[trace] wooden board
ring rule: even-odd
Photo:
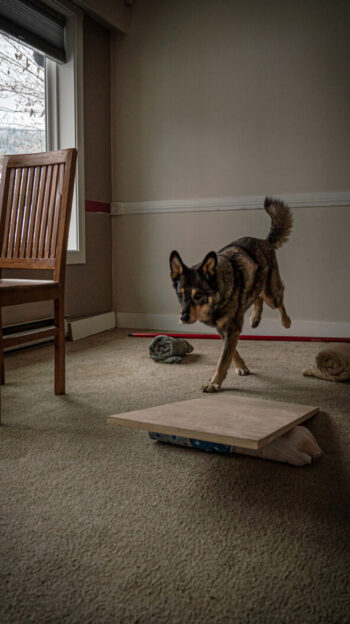
[[[108,418],[109,423],[131,428],[186,437],[254,449],[259,449],[289,430],[317,413],[320,408],[309,406],[251,398],[225,392],[220,394],[206,395],[200,398],[113,415]]]

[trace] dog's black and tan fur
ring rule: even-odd
[[[253,308],[250,320],[251,327],[257,327],[260,323],[264,300],[271,308],[279,310],[283,327],[290,328],[291,322],[283,304],[284,287],[280,277],[275,250],[288,240],[292,227],[292,216],[290,210],[282,201],[266,197],[264,207],[272,219],[271,228],[266,240],[247,237],[234,241],[217,252],[210,251],[201,263],[189,268],[185,265],[177,251],[173,251],[170,256],[171,277],[181,306],[180,319],[182,323],[191,323],[200,321],[210,326],[215,326],[224,341],[222,352],[215,372],[210,382],[202,386],[203,392],[214,392],[220,390],[232,360],[237,374],[245,375],[250,372],[236,349],[237,342],[242,329],[245,312],[252,304]]]

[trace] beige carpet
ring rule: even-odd
[[[349,437],[350,383],[337,384],[301,376],[301,369],[312,364],[318,345],[313,343],[240,342],[240,351],[253,373],[250,377],[227,377],[225,389],[249,396],[319,405],[322,411],[308,423],[325,454],[311,467],[298,468],[243,456],[226,457],[153,443],[146,434],[105,424],[109,414],[200,396],[200,387],[213,371],[221,346],[219,341],[192,340],[195,350],[179,365],[156,364],[148,356],[149,340],[128,338],[125,330],[117,330],[67,345],[67,396],[55,398],[52,387],[53,369],[51,344],[6,356],[7,384],[2,390],[3,425],[0,429],[1,481],[0,573],[0,619],[2,623],[139,624],[159,623],[344,624],[350,623],[350,506],[350,442]]]

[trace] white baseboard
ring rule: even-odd
[[[300,320],[292,321],[292,325],[290,329],[285,329],[281,324],[279,319],[263,319],[258,328],[252,330],[247,317],[242,333],[243,335],[296,337],[294,336],[307,337],[339,338],[350,337],[350,323],[340,323],[320,321],[304,321]],[[116,314],[118,328],[124,328],[148,330],[177,332],[210,333],[217,334],[216,330],[199,323],[188,325],[181,325],[177,315],[165,314],[129,313],[120,312]]]
[[[73,341],[99,333],[114,328],[116,325],[115,311],[113,311],[106,313],[78,319],[68,319],[70,337]]]

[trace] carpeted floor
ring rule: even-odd
[[[350,386],[303,377],[300,369],[313,363],[317,343],[240,342],[240,350],[253,374],[247,377],[228,376],[224,390],[251,396],[320,406],[322,412],[307,423],[325,453],[313,466],[298,468],[243,456],[226,457],[153,443],[146,434],[105,424],[109,414],[201,396],[200,387],[214,369],[221,346],[219,341],[193,340],[194,352],[178,365],[155,364],[148,356],[149,340],[127,338],[127,330],[116,330],[67,345],[67,396],[54,397],[52,344],[6,355],[7,384],[2,390],[2,426],[0,430],[1,480],[0,583],[0,619],[2,623],[33,624],[152,624],[223,623],[246,624],[350,624],[350,447],[349,436]]]

